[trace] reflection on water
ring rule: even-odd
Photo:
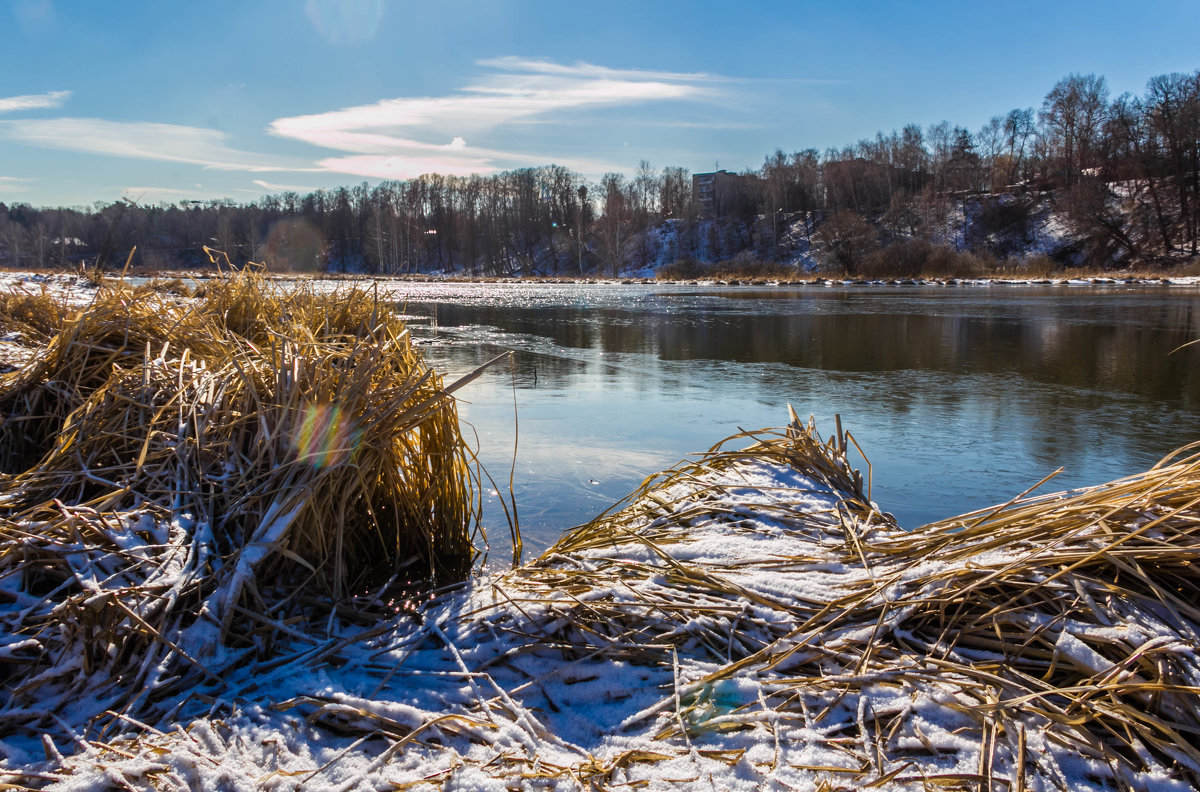
[[[1057,489],[1098,483],[1145,468],[1176,447],[1200,436],[1200,345],[1169,354],[1177,346],[1200,336],[1200,290],[1157,287],[774,288],[754,289],[661,286],[399,285],[408,313],[430,317],[413,326],[433,365],[452,378],[494,356],[499,349],[517,350],[512,367],[495,370],[463,391],[462,414],[478,431],[482,459],[498,481],[506,482],[512,461],[514,386],[519,432],[514,482],[527,544],[542,549],[563,530],[593,517],[652,473],[737,431],[781,425],[789,401],[801,415],[814,414],[826,434],[838,412],[872,459],[875,500],[908,527],[1008,499],[1060,466],[1067,468],[1050,486]],[[498,508],[489,513],[493,539],[506,533]],[[507,554],[494,544],[493,559]]]

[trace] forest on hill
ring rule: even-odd
[[[1200,76],[1199,72],[1154,76],[1141,95],[1110,96],[1104,76],[1069,74],[1052,87],[1038,108],[1012,108],[974,131],[944,121],[924,128],[914,124],[839,148],[775,151],[756,171],[692,174],[677,165],[658,169],[643,161],[634,174],[608,173],[596,182],[557,164],[465,178],[432,174],[409,180],[267,196],[246,205],[226,200],[144,205],[134,196],[88,208],[52,208],[0,203],[0,268],[121,267],[136,246],[132,265],[145,271],[212,266],[207,248],[221,251],[237,266],[253,260],[277,270],[486,276],[543,275],[697,274],[722,263],[781,272],[822,269],[847,275],[914,275],[929,271],[986,270],[1083,266],[1102,270],[1135,267],[1170,269],[1196,262],[1200,232]]]

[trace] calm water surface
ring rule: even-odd
[[[790,402],[801,416],[815,415],[824,436],[831,432],[835,413],[860,441],[874,468],[873,499],[909,528],[1008,499],[1059,467],[1065,468],[1048,490],[1096,484],[1144,469],[1178,446],[1200,438],[1200,345],[1169,354],[1174,347],[1200,336],[1200,290],[1182,287],[714,287],[670,285],[401,284],[407,313],[425,318],[411,324],[431,363],[450,380],[507,349],[516,356],[462,391],[461,415],[477,433],[480,457],[505,490],[517,440],[514,486],[525,544],[535,551],[553,542],[564,530],[594,517],[652,474],[741,430],[783,426]],[[494,562],[507,558],[506,523],[493,495],[485,513]]]

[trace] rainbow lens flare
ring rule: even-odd
[[[337,405],[312,405],[304,409],[304,416],[298,428],[295,440],[295,446],[299,460],[307,462],[316,469],[332,468],[349,460],[357,449],[361,433],[352,428],[352,422]]]

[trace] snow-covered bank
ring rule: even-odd
[[[77,788],[326,789],[680,786],[816,788],[873,784],[885,788],[1189,788],[1197,785],[1197,582],[1200,464],[1194,457],[1110,486],[976,513],[910,534],[876,509],[844,457],[848,436],[825,443],[797,424],[747,450],[715,453],[655,479],[614,512],[569,535],[539,560],[415,603],[399,601],[390,581],[348,586],[340,598],[306,572],[333,568],[289,535],[297,502],[311,500],[313,537],[351,503],[344,485],[366,472],[395,470],[395,462],[362,460],[361,444],[395,436],[395,424],[371,427],[402,399],[391,364],[379,371],[380,400],[349,402],[348,372],[362,373],[385,338],[345,345],[353,330],[378,321],[374,300],[306,355],[264,360],[238,341],[235,356],[210,348],[222,325],[191,326],[174,296],[132,313],[110,302],[92,312],[113,334],[87,336],[85,363],[105,368],[103,376],[70,378],[76,363],[33,378],[63,418],[52,461],[0,479],[0,739],[1,783]],[[329,307],[319,303],[313,323],[256,336],[254,351],[331,324]],[[321,369],[318,394],[337,393],[342,411],[314,410],[300,375]],[[250,369],[262,370],[253,401],[230,400]],[[77,406],[63,405],[64,383],[100,386]],[[375,513],[395,503],[425,503],[422,492],[375,500]],[[161,315],[188,332],[158,338]],[[60,356],[72,334],[63,332],[45,345]],[[264,448],[275,449],[261,466],[248,458]]]
[[[868,502],[845,457],[846,436],[822,442],[811,428],[794,425],[746,450],[718,451],[652,479],[617,509],[569,535],[539,559],[507,573],[477,578],[422,605],[416,614],[356,628],[329,623],[280,635],[275,660],[236,664],[181,699],[176,710],[155,724],[117,718],[107,734],[87,733],[82,723],[67,724],[88,740],[64,760],[36,740],[7,741],[9,778],[59,789],[567,789],[624,788],[807,789],[875,786],[879,788],[1188,789],[1200,782],[1194,739],[1200,690],[1195,564],[1200,558],[1200,459],[1190,458],[1106,487],[1009,505],[906,534]]]

